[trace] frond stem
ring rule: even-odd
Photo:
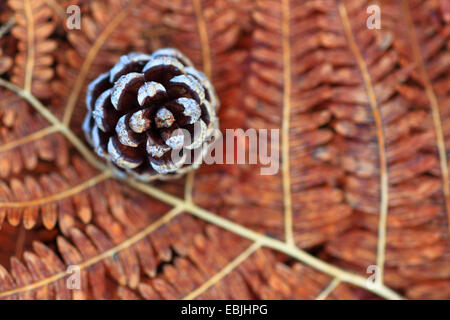
[[[357,44],[352,29],[345,5],[340,0],[338,9],[350,49],[354,55],[360,70],[366,89],[375,122],[377,136],[380,167],[380,212],[378,222],[378,237],[376,261],[379,272],[376,281],[379,284],[383,284],[386,244],[388,205],[389,194],[388,163],[386,152],[386,146],[381,113],[377,100],[373,84],[367,65]]]
[[[366,279],[358,275],[348,272],[323,261],[300,249],[295,246],[256,232],[250,229],[228,220],[195,205],[147,184],[138,181],[134,179],[125,179],[124,182],[133,187],[159,200],[174,206],[176,210],[184,210],[196,217],[239,235],[255,242],[260,242],[262,246],[270,248],[286,254],[320,271],[335,277],[339,277],[342,281],[347,282],[366,289],[382,297],[389,299],[402,299],[402,297],[389,288],[382,284],[378,284],[369,288],[366,285]],[[5,80],[0,77],[0,86],[4,87],[16,93],[27,101],[51,123],[59,128],[64,135],[67,137],[86,159],[90,163],[105,173],[110,171],[104,164],[97,160],[95,156],[69,128],[61,123],[44,105],[30,93]],[[28,290],[31,290],[64,277],[64,273],[47,278],[41,285],[34,286],[35,284],[28,286],[24,290],[16,289],[8,292],[10,294],[0,293],[0,298],[4,296]],[[98,258],[94,263],[102,259]]]
[[[0,153],[3,152],[7,151],[26,144],[40,139],[44,137],[52,134],[59,131],[57,127],[52,125],[40,130],[34,132],[28,135],[9,142],[1,145],[0,148]]]
[[[196,298],[213,286],[228,275],[257,250],[261,247],[261,243],[255,242],[251,245],[234,259],[217,273],[214,275],[199,287],[184,297],[183,300],[192,300]]]
[[[77,185],[58,193],[45,197],[37,199],[27,201],[13,202],[0,202],[0,208],[26,208],[26,207],[42,205],[52,202],[64,199],[77,194],[87,189],[92,187],[105,180],[111,177],[112,175],[111,171],[107,171],[99,174]]]
[[[291,98],[291,89],[292,85],[291,80],[291,58],[290,35],[290,27],[289,0],[282,0],[282,37],[283,59],[283,101],[282,124],[282,175],[283,195],[285,226],[285,234],[286,242],[290,245],[294,244],[292,202],[291,190],[290,171],[289,134],[290,126]]]

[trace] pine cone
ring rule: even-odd
[[[155,51],[152,55],[140,53],[132,53],[122,56],[117,64],[108,72],[102,74],[90,83],[87,90],[86,103],[88,111],[83,126],[83,130],[89,143],[94,147],[97,154],[106,159],[118,175],[130,174],[141,180],[146,181],[180,175],[198,167],[212,141],[214,130],[219,128],[216,113],[219,103],[213,87],[205,75],[195,69],[189,59],[176,49],[166,48]],[[174,161],[172,155],[172,150],[180,150],[181,157]],[[186,132],[189,132],[192,142],[184,147]],[[189,151],[191,161],[186,161]]]

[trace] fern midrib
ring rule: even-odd
[[[31,92],[31,88],[33,75],[34,63],[35,59],[34,32],[34,20],[33,13],[31,7],[30,0],[24,0],[24,10],[27,23],[26,29],[27,31],[27,54],[25,70],[24,85],[24,90],[30,92]]]
[[[345,5],[340,0],[338,7],[341,19],[350,49],[354,55],[361,73],[369,100],[375,122],[378,145],[378,149],[380,165],[380,212],[378,224],[378,233],[377,254],[376,261],[378,269],[378,275],[375,281],[380,284],[383,283],[386,245],[386,231],[387,225],[389,184],[388,179],[388,164],[386,152],[385,139],[380,109],[378,105],[374,88],[370,74],[367,65],[357,44],[351,26]]]
[[[291,184],[290,177],[289,138],[291,103],[291,92],[292,88],[291,77],[291,57],[290,34],[290,0],[282,0],[282,38],[283,60],[283,101],[282,124],[282,176],[283,194],[285,229],[285,236],[286,240],[289,245],[294,245],[292,207]]]

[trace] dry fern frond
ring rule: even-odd
[[[330,299],[399,298],[424,299],[450,298],[449,230],[450,202],[449,166],[450,66],[450,7],[447,0],[380,0],[382,30],[371,30],[366,27],[368,0],[202,0],[158,1],[123,0],[69,1],[82,9],[81,30],[68,30],[64,24],[67,1],[10,0],[6,9],[0,3],[0,28],[9,22],[8,31],[0,33],[0,247],[0,299]],[[280,129],[280,171],[275,175],[261,176],[260,165],[221,165],[207,166],[183,180],[145,184],[132,179],[118,180],[86,144],[79,128],[85,115],[84,96],[87,83],[113,65],[120,56],[136,50],[149,53],[163,46],[180,48],[213,82],[221,101],[220,118],[222,128]],[[81,289],[70,289],[68,284],[70,267],[80,267]],[[378,267],[374,286],[366,286],[369,266]]]
[[[232,194],[224,199],[220,206],[227,206],[224,214],[236,221],[281,238],[283,234],[302,247],[311,247],[333,237],[349,226],[351,210],[344,202],[342,191],[334,186],[343,174],[343,170],[336,166],[337,149],[330,143],[334,133],[328,128],[321,128],[331,120],[331,113],[324,105],[331,96],[330,84],[340,79],[332,79],[333,70],[332,61],[324,61],[338,45],[329,38],[334,36],[328,28],[333,25],[332,16],[327,14],[331,10],[328,3],[320,2],[293,2],[288,9],[280,3],[265,1],[258,1],[253,16],[256,26],[252,36],[253,42],[246,91],[244,98],[246,109],[245,128],[268,129],[276,128],[281,129],[282,141],[282,166],[279,174],[275,176],[260,176],[259,167],[239,175],[237,182],[230,179],[229,183],[235,186]],[[284,157],[289,157],[290,167]],[[211,203],[205,195],[205,203]]]
[[[58,167],[62,167],[66,165],[68,161],[68,147],[62,135],[58,134],[54,134],[57,130],[53,127],[48,125],[48,123],[40,114],[36,114],[23,99],[2,89],[0,91],[0,98],[3,104],[0,110],[0,140],[2,144],[0,148],[0,161],[2,169],[0,172],[0,177],[7,178],[13,175],[17,176],[26,172],[31,172],[39,167],[39,161],[54,161]]]

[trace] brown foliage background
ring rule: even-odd
[[[373,298],[450,299],[450,260],[449,239],[450,187],[449,183],[450,117],[450,0],[390,0],[380,1],[342,0],[173,0],[169,1],[111,0],[0,0],[0,298],[5,299],[349,299]],[[120,56],[131,51],[151,52],[160,47],[177,47],[211,78],[221,99],[220,128],[281,128],[281,171],[275,176],[260,176],[258,166],[234,165],[203,166],[199,171],[176,181],[143,184],[133,180],[118,181],[86,145],[79,128],[86,111],[83,99],[88,82],[113,66]],[[66,8],[73,3],[81,7],[81,30],[66,29]],[[366,8],[374,3],[380,5],[382,30],[368,30]],[[67,266],[78,265],[81,269],[81,290],[67,290]],[[376,264],[380,274],[373,286],[366,287],[367,267]]]

